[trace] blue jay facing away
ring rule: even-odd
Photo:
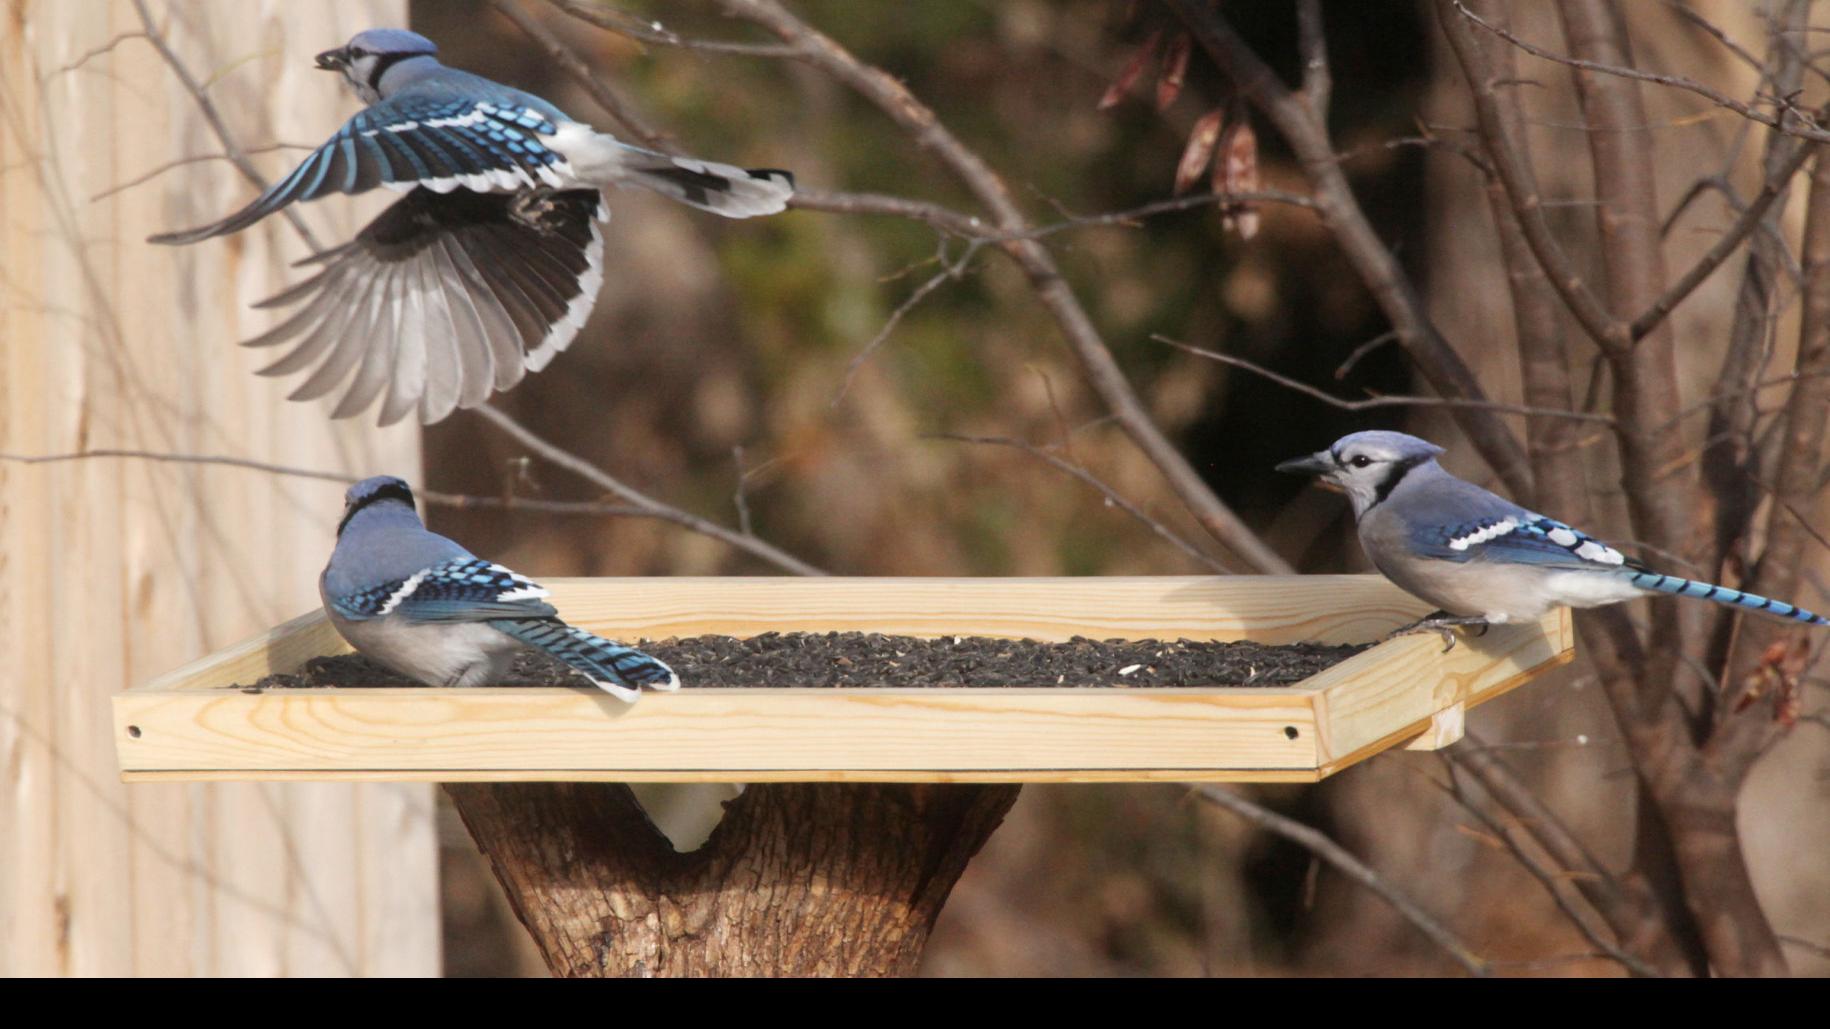
[[[1534,621],[1554,607],[1594,607],[1658,593],[1695,597],[1814,625],[1830,624],[1825,618],[1793,605],[1733,589],[1662,574],[1562,522],[1534,513],[1446,472],[1435,460],[1444,450],[1418,437],[1390,431],[1365,431],[1343,437],[1326,450],[1277,465],[1280,471],[1314,476],[1345,491],[1351,501],[1363,550],[1379,571],[1402,589],[1440,608],[1435,614],[1394,634],[1437,630],[1452,647],[1451,626]]]
[[[506,568],[478,558],[454,542],[427,530],[419,519],[408,484],[397,478],[379,475],[349,488],[335,548],[320,580],[320,594],[332,625],[356,651],[413,679],[433,686],[473,686],[502,681],[518,651],[529,647],[561,661],[619,699],[634,703],[641,687],[671,692],[681,683],[670,667],[638,650],[609,641],[560,621],[545,589]]]
[[[317,367],[289,399],[313,400],[350,381],[332,417],[351,417],[382,397],[380,423],[391,424],[417,409],[421,422],[434,424],[459,407],[471,408],[546,366],[582,329],[603,280],[604,241],[598,223],[609,219],[599,188],[634,184],[720,216],[744,218],[783,211],[794,190],[791,173],[772,169],[750,170],[632,147],[572,119],[543,99],[438,63],[435,43],[410,31],[374,28],[315,58],[319,68],[339,72],[368,106],[288,174],[241,210],[211,225],[150,237],[153,243],[184,244],[238,231],[291,204],[338,192],[355,195],[379,186],[408,192],[346,244],[306,260],[318,273],[256,306],[298,308],[284,322],[244,345],[266,348],[297,339],[297,345],[259,374],[282,375]]]

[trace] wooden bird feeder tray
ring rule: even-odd
[[[1447,651],[1435,633],[1401,637],[1368,649],[1291,687],[1201,688],[688,688],[626,706],[599,692],[573,688],[325,688],[254,691],[231,688],[349,649],[317,611],[113,698],[115,736],[124,781],[257,780],[904,782],[1315,781],[1388,748],[1436,749],[1461,738],[1463,712],[1573,658],[1573,632],[1567,611],[1533,624],[1498,626]],[[1425,613],[1423,605],[1376,576],[1114,578],[653,578],[557,580],[548,585],[562,618],[615,640],[854,630],[926,637],[964,635],[1063,641],[1073,637],[1347,643],[1368,641]]]

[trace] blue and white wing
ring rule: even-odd
[[[1421,525],[1412,530],[1410,542],[1415,553],[1425,557],[1461,563],[1478,561],[1534,565],[1549,569],[1645,571],[1645,567],[1606,544],[1558,520],[1523,512],[1479,518],[1455,524]]]
[[[480,192],[562,187],[571,183],[571,171],[564,158],[541,142],[540,136],[556,133],[559,127],[549,115],[500,95],[485,99],[407,93],[377,103],[357,114],[290,173],[241,210],[217,222],[197,228],[151,236],[149,242],[178,246],[237,231],[297,201],[313,200],[332,193],[358,194],[379,186],[404,190],[420,186],[442,194],[461,187]]]
[[[417,622],[464,622],[519,618],[548,618],[556,616],[556,609],[546,601],[548,591],[534,582],[502,566],[472,556],[440,563],[406,577],[333,599],[330,606],[342,617],[357,621],[396,615]]]

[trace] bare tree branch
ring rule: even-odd
[[[1791,179],[1813,155],[1815,148],[1803,143],[1795,145],[1763,185],[1761,190],[1739,215],[1735,223],[1674,283],[1645,311],[1632,322],[1628,329],[1629,338],[1637,341],[1652,331],[1687,297],[1710,276],[1747,237],[1761,226],[1771,208],[1785,191]]]
[[[1002,178],[980,156],[957,139],[938,117],[899,81],[881,69],[863,63],[835,41],[816,30],[774,0],[718,0],[725,12],[768,30],[793,48],[799,57],[874,104],[960,180],[989,213],[997,230],[1014,237],[998,246],[1022,268],[1044,306],[1055,319],[1088,380],[1129,437],[1162,472],[1167,481],[1208,532],[1258,571],[1285,574],[1293,571],[1217,495],[1158,428],[1047,249],[1034,239],[1021,238],[1033,228],[1013,201]]]
[[[1424,406],[1453,408],[1476,406],[1494,412],[1579,421],[1589,421],[1612,424],[1612,415],[1549,407],[1538,407],[1490,401],[1474,401],[1425,396],[1376,394],[1362,399],[1339,398],[1315,387],[1280,374],[1248,360],[1183,343],[1154,333],[1150,338],[1185,352],[1232,367],[1240,368],[1340,409],[1353,411],[1382,408]]]
[[[1631,345],[1626,326],[1619,324],[1593,294],[1552,232],[1544,213],[1544,204],[1533,169],[1524,154],[1513,119],[1509,119],[1498,98],[1502,73],[1496,71],[1480,48],[1478,41],[1456,13],[1466,11],[1456,0],[1437,0],[1438,18],[1467,79],[1483,141],[1495,173],[1506,192],[1520,230],[1546,277],[1577,321],[1603,350],[1619,350]]]
[[[1662,973],[1646,962],[1622,949],[1617,943],[1607,938],[1596,924],[1593,912],[1587,908],[1573,880],[1580,877],[1565,869],[1554,869],[1545,865],[1526,843],[1536,841],[1518,820],[1503,823],[1480,808],[1467,794],[1460,781],[1455,753],[1460,747],[1439,752],[1450,769],[1449,794],[1462,808],[1502,841],[1517,862],[1541,884],[1570,923],[1599,951],[1637,976],[1662,979]]]
[[[1795,106],[1785,97],[1771,98],[1771,103],[1781,114],[1770,114],[1687,77],[1646,71],[1626,65],[1558,54],[1527,42],[1503,28],[1481,19],[1458,1],[1453,4],[1462,16],[1531,55],[1582,71],[1671,87],[1691,92],[1718,106],[1781,132],[1814,142],[1830,142],[1830,132],[1818,126],[1815,119]]]
[[[1325,129],[1305,102],[1290,91],[1205,0],[1165,0],[1213,60],[1255,107],[1265,114],[1296,153],[1312,185],[1321,217],[1399,335],[1399,340],[1433,389],[1446,398],[1484,401],[1486,395],[1468,367],[1431,322],[1418,295],[1391,252],[1373,230],[1351,191]],[[1479,408],[1457,408],[1455,419],[1493,470],[1516,496],[1531,496],[1532,484],[1526,453],[1497,413]]]
[[[1377,872],[1320,831],[1272,811],[1222,787],[1208,784],[1189,784],[1188,788],[1201,799],[1300,845],[1355,882],[1379,896],[1472,976],[1485,977],[1493,974],[1491,965],[1473,951],[1450,930]]]

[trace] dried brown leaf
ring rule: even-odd
[[[1219,147],[1220,155],[1214,165],[1212,188],[1218,194],[1227,195],[1257,191],[1260,187],[1258,150],[1255,132],[1248,120],[1240,118],[1230,124]],[[1223,210],[1223,227],[1238,233],[1242,239],[1251,239],[1258,231],[1259,215],[1250,204],[1228,204]]]
[[[1192,37],[1186,32],[1181,32],[1170,38],[1164,51],[1156,89],[1156,106],[1159,111],[1167,110],[1178,97],[1184,84],[1192,50]]]
[[[1174,195],[1180,196],[1188,191],[1204,174],[1212,161],[1225,121],[1225,108],[1220,108],[1210,112],[1198,120],[1193,127],[1176,169],[1173,190]]]
[[[1122,101],[1155,55],[1161,40],[1161,29],[1151,31],[1102,96],[1096,108],[1101,111],[1108,110]]]

